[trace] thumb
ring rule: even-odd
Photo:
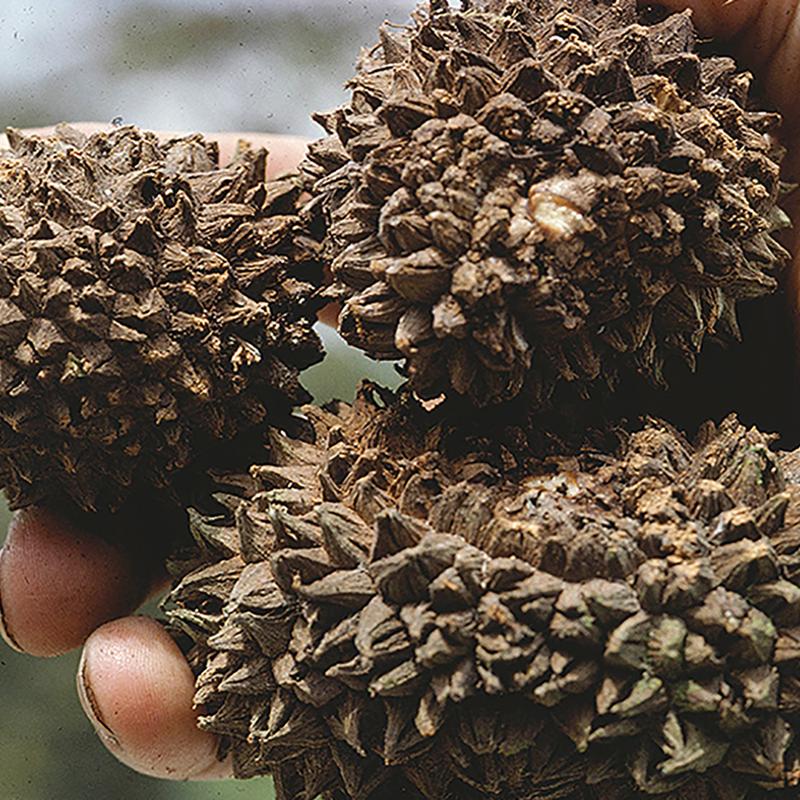
[[[792,136],[797,137],[800,130],[800,108],[796,101],[797,87],[800,77],[800,0],[662,0],[659,4],[672,11],[692,9],[695,23],[702,34],[730,41],[732,50],[744,65],[753,70],[762,83],[767,99],[782,112]]]
[[[725,39],[735,37],[751,25],[761,15],[770,13],[772,9],[791,9],[797,4],[795,0],[663,0],[656,4],[670,11],[692,10],[694,23],[702,34]],[[640,5],[648,4],[640,0]]]

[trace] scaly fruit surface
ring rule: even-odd
[[[63,125],[46,138],[10,131],[11,150],[0,154],[0,482],[13,506],[67,499],[86,510],[113,511],[141,487],[172,488],[175,477],[194,462],[200,465],[218,443],[232,441],[269,419],[276,423],[294,404],[308,399],[298,380],[299,370],[321,358],[321,348],[312,328],[317,305],[312,296],[321,279],[318,247],[295,204],[300,191],[293,177],[265,184],[266,152],[242,147],[231,164],[219,168],[217,146],[197,136],[163,142],[130,126],[88,137]]]
[[[770,294],[788,255],[772,235],[789,221],[778,207],[780,150],[773,137],[780,118],[752,107],[749,73],[739,71],[733,61],[699,46],[689,12],[672,15],[637,6],[636,0],[476,0],[457,10],[437,0],[420,6],[409,26],[383,26],[378,46],[362,55],[347,106],[317,117],[331,135],[313,146],[303,170],[328,219],[327,251],[344,305],[340,329],[347,340],[377,358],[404,359],[413,388],[422,395],[461,394],[480,406],[515,396],[525,384],[531,402],[546,406],[559,385],[584,395],[594,387],[614,386],[621,370],[663,385],[665,362],[694,364],[705,340],[732,342],[738,338],[737,303]]]
[[[771,800],[796,796],[800,765],[796,741],[800,726],[800,454],[772,452],[770,437],[728,418],[719,426],[705,425],[692,443],[663,421],[651,420],[583,437],[584,444],[534,439],[507,421],[454,428],[444,412],[427,414],[408,396],[395,399],[367,389],[352,408],[307,409],[317,444],[272,435],[269,466],[256,466],[248,476],[219,475],[218,512],[194,513],[195,548],[174,563],[182,575],[165,608],[196,672],[200,726],[221,736],[220,756],[232,753],[237,776],[272,773],[279,800],[479,799],[526,800]]]

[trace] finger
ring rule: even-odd
[[[338,319],[341,308],[339,303],[329,303],[318,312],[317,317],[319,321],[333,328],[336,328],[338,324]]]
[[[208,133],[205,137],[218,142],[220,150],[220,162],[224,164],[230,161],[236,150],[238,142],[242,140],[249,143],[254,147],[262,147],[268,151],[267,168],[267,178],[273,179],[294,171],[305,156],[308,140],[294,136],[249,132],[240,133]]]
[[[93,629],[111,619],[131,613],[159,583],[163,571],[157,563],[150,565],[132,552],[131,547],[106,541],[43,509],[31,508],[14,514],[0,557],[0,631],[11,646],[32,655],[49,656],[61,654],[81,645]]]
[[[693,14],[693,20],[699,31],[706,35],[722,38],[733,38],[746,28],[762,10],[762,6],[772,3],[780,4],[783,0],[660,0],[657,5],[676,12],[691,8]],[[640,4],[650,4],[645,0],[640,0]]]
[[[197,716],[193,709],[194,677],[184,656],[167,632],[155,621],[139,617],[130,617],[111,622],[98,629],[86,642],[78,674],[78,693],[84,709],[106,747],[124,764],[146,775],[177,780],[222,778],[231,776],[230,762],[219,762],[216,757],[217,744],[216,737],[197,728]]]
[[[695,23],[702,34],[728,40],[733,53],[760,78],[762,89],[768,100],[783,114],[785,122],[782,139],[787,147],[787,155],[783,165],[783,174],[789,180],[796,181],[800,175],[800,105],[796,101],[796,88],[800,79],[800,0],[661,0],[660,5],[675,12],[691,7]],[[795,222],[795,231],[786,238],[790,243],[793,237],[796,251],[793,265],[787,272],[785,286],[791,316],[796,326],[797,351],[800,359],[800,250],[796,246],[800,238],[800,196],[796,192],[782,200],[782,205]]]
[[[249,142],[253,147],[264,147],[268,152],[267,177],[273,179],[294,171],[306,153],[307,140],[298,136],[252,132],[213,132],[204,134],[205,138],[218,143],[220,151],[220,164],[226,164],[231,160],[236,151],[239,141]],[[88,135],[98,132],[108,132],[114,129],[109,123],[91,122],[77,122],[68,124]],[[43,136],[53,134],[54,126],[42,127],[24,129],[25,133]],[[172,131],[155,131],[156,135],[163,140],[185,136],[188,132]],[[0,135],[0,148],[9,146],[5,135]]]
[[[756,72],[762,81],[769,100],[782,111],[793,135],[800,127],[800,108],[796,102],[796,89],[800,75],[800,2],[796,0],[663,0],[658,4],[675,11],[691,8],[696,25],[703,34],[733,41],[733,48],[743,63]]]
[[[256,148],[262,147],[268,151],[267,168],[267,178],[273,179],[294,171],[305,155],[308,141],[298,136],[252,132],[208,132],[203,134],[207,140],[218,142],[221,164],[226,164],[232,159],[241,140]],[[163,140],[185,136],[188,132],[172,131],[155,131],[156,135]]]
[[[109,123],[96,122],[92,121],[83,121],[81,122],[70,122],[69,126],[82,132],[87,136],[97,132],[103,131],[107,132],[113,130],[113,126]],[[23,132],[30,135],[45,136],[50,135],[55,131],[55,126],[41,126],[43,127],[25,128]],[[9,142],[4,134],[0,136],[0,146],[7,147]]]

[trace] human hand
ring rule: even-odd
[[[230,764],[216,762],[214,738],[196,728],[192,706],[193,676],[177,647],[157,623],[140,617],[122,617],[159,586],[159,565],[138,563],[133,547],[114,547],[79,532],[45,512],[31,509],[16,516],[0,558],[0,590],[7,631],[21,649],[36,655],[52,655],[85,643],[79,676],[79,689],[84,707],[103,741],[120,760],[142,773],[174,779],[224,777],[230,773]],[[800,73],[800,0],[663,0],[662,4],[674,10],[692,7],[701,32],[730,41],[731,49],[762,78],[770,98],[786,116],[785,143],[789,149],[788,178],[800,175],[800,108],[793,103],[793,91]],[[795,261],[791,293],[797,307],[799,261]],[[222,149],[228,152],[235,137],[227,137]]]
[[[83,706],[104,745],[122,762],[144,774],[180,780],[225,777],[231,773],[229,765],[217,762],[215,738],[197,728],[192,703],[194,679],[185,659],[169,635],[154,620],[130,615],[148,598],[161,593],[168,583],[162,562],[143,546],[137,531],[113,537],[114,543],[86,532],[82,527],[42,509],[33,508],[15,513],[0,555],[0,631],[11,647],[34,656],[55,656],[85,644],[78,675],[78,692]],[[306,142],[297,137],[242,133],[206,134],[219,143],[221,163],[228,163],[240,138],[269,151],[268,168],[271,178],[293,170],[305,153]],[[88,133],[108,127],[98,123],[77,123],[73,125]],[[43,128],[29,132],[46,133],[52,129]],[[164,139],[177,134],[163,132]]]
[[[800,0],[660,0],[657,4],[674,11],[692,8],[694,21],[701,33],[723,41],[742,66],[750,69],[758,78],[768,101],[782,113],[784,120],[782,139],[787,151],[784,167],[784,179],[793,182],[800,182],[800,105],[797,101],[797,87],[800,80]],[[786,282],[787,298],[795,332],[796,352],[800,352],[800,192],[795,191],[783,204],[794,224],[791,242],[794,258]]]

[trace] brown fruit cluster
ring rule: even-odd
[[[232,753],[237,776],[273,774],[279,800],[769,800],[795,798],[800,775],[800,452],[776,453],[771,438],[730,418],[701,428],[694,442],[657,418],[591,431],[590,415],[618,420],[627,402],[644,412],[635,391],[601,409],[593,391],[638,374],[660,385],[670,359],[693,364],[705,341],[738,338],[737,303],[771,294],[788,255],[772,236],[788,221],[780,208],[778,115],[750,109],[749,78],[729,59],[699,50],[689,14],[665,14],[628,0],[466,0],[461,10],[430,0],[405,28],[383,27],[379,45],[362,57],[348,106],[320,118],[331,135],[311,147],[301,176],[265,183],[265,153],[242,147],[231,164],[220,168],[216,148],[197,135],[164,143],[131,127],[87,137],[65,126],[45,138],[10,132],[11,151],[0,154],[0,481],[14,506],[61,500],[92,511],[115,511],[148,487],[174,499],[232,451],[246,470],[246,439],[266,462],[244,474],[216,470],[217,494],[191,516],[196,546],[172,558],[176,582],[164,608],[195,672],[201,727],[220,736],[220,758]],[[343,298],[342,333],[379,359],[405,357],[409,383],[398,397],[368,385],[353,407],[291,410],[307,399],[298,372],[322,356],[311,324],[325,298]],[[327,262],[336,284],[322,290]]]
[[[273,434],[269,465],[253,467],[249,476],[221,475],[218,514],[195,515],[196,549],[175,566],[185,575],[167,600],[168,617],[184,639],[196,674],[201,727],[221,736],[221,756],[232,751],[237,776],[272,773],[279,800],[443,800],[562,798],[566,800],[749,800],[796,797],[800,760],[796,740],[800,700],[800,454],[772,452],[769,438],[729,417],[720,427],[706,424],[693,444],[664,422],[651,420],[575,448],[552,437],[546,447],[535,446],[522,428],[477,426],[478,434],[424,412],[407,396],[396,400],[365,390],[353,408],[305,409],[318,434],[316,445]]]
[[[788,219],[778,208],[780,150],[772,137],[780,117],[750,109],[750,76],[725,57],[700,53],[689,12],[671,15],[638,8],[635,0],[473,0],[457,11],[441,0],[420,6],[410,27],[384,25],[379,44],[362,57],[348,106],[318,118],[331,136],[312,147],[304,170],[328,217],[326,246],[344,308],[340,329],[348,341],[380,359],[404,358],[412,387],[424,397],[455,392],[482,406],[527,391],[531,401],[545,406],[557,386],[567,384],[583,395],[594,386],[614,385],[621,370],[663,384],[665,361],[685,362],[692,368],[705,340],[731,341],[738,338],[736,303],[769,294],[788,255],[772,236]]]
[[[217,147],[197,135],[160,144],[154,135],[128,127],[89,137],[65,126],[47,139],[10,132],[12,150],[0,154],[0,481],[13,507],[68,498],[85,510],[114,510],[138,487],[170,488],[176,474],[191,464],[199,467],[217,442],[231,440],[308,399],[298,380],[299,370],[322,357],[320,345],[311,328],[317,306],[312,296],[321,278],[318,248],[295,205],[300,191],[294,178],[265,184],[266,152],[242,148],[231,164],[219,169]]]

